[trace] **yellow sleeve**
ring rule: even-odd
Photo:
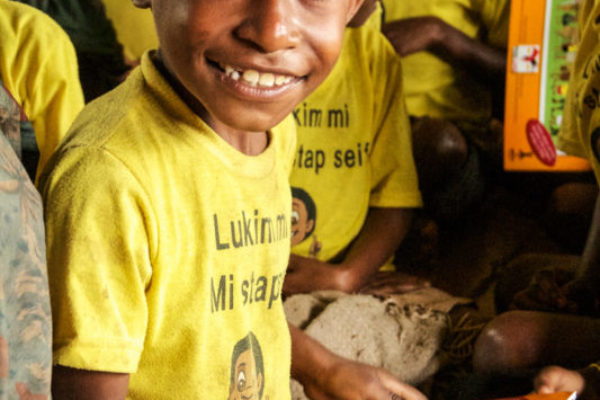
[[[0,75],[8,90],[14,95],[16,100],[23,108],[34,128],[40,156],[37,172],[38,177],[46,163],[66,133],[72,122],[84,106],[83,94],[79,80],[77,58],[74,48],[68,36],[50,17],[31,7],[13,2],[2,5],[2,11],[7,11],[0,18],[0,32],[5,40],[0,51]]]
[[[139,61],[146,51],[158,48],[158,39],[151,10],[137,8],[131,1],[113,0],[102,0],[105,7],[107,17],[110,19],[116,32],[118,40],[123,47],[124,54],[127,59],[131,61]]]
[[[389,43],[385,40],[373,40],[370,45],[377,52],[373,57],[373,72],[375,91],[375,107],[377,130],[374,138],[371,156],[372,170],[372,182],[370,200],[370,207],[420,207],[422,203],[412,151],[411,132],[410,125],[402,91],[402,74],[400,60]]]
[[[40,155],[36,177],[37,179],[48,160],[66,134],[72,122],[84,106],[84,98],[79,79],[77,57],[74,48],[67,35],[63,31],[57,32],[52,36],[52,43],[39,43],[39,51],[32,49],[31,53],[34,58],[30,65],[37,65],[37,71],[28,77],[24,77],[28,83],[30,96],[24,98],[23,108],[34,127]],[[33,56],[34,52],[45,55],[39,57]]]
[[[151,272],[153,219],[151,209],[144,192],[126,167],[115,157],[103,150],[78,147],[61,154],[60,161],[53,158],[50,175],[42,175],[41,182],[43,190],[47,239],[47,258],[53,322],[53,363],[79,369],[126,373],[135,373],[141,355],[148,321],[148,309],[145,294],[150,282]]]
[[[585,155],[591,165],[595,175],[596,181],[600,183],[600,110],[591,111],[589,123],[587,125],[587,132],[583,132],[581,137],[579,139],[579,145],[585,149],[586,153]]]
[[[474,7],[479,14],[487,33],[486,42],[491,45],[498,48],[506,48],[508,44],[508,31],[510,15],[510,0],[474,0]]]

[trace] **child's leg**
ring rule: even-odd
[[[483,197],[485,187],[478,150],[470,144],[455,124],[445,120],[424,117],[412,120],[413,152],[424,202],[424,210],[439,222],[452,223],[458,221],[474,208],[480,202]]]
[[[507,373],[555,364],[571,368],[581,368],[592,362],[596,361],[600,350],[600,319],[563,314],[546,313],[529,311],[512,311],[500,315],[486,326],[476,342],[473,362],[475,370],[482,373]]]
[[[412,126],[413,152],[417,167],[419,179],[422,190],[427,191],[433,190],[458,173],[467,159],[468,151],[467,143],[463,135],[454,124],[444,120],[425,117],[412,119]]]

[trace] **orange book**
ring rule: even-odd
[[[583,171],[591,169],[587,160],[563,154],[556,149],[556,138],[560,128],[570,75],[578,43],[577,15],[579,7],[579,0],[512,0],[509,35],[504,132],[504,169],[510,171]]]
[[[495,399],[498,400],[576,400],[577,396],[576,392],[571,393],[567,392],[559,392],[561,393],[547,394],[531,394],[523,396],[517,397],[513,397],[501,399]]]

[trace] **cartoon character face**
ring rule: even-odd
[[[137,6],[152,8],[160,45],[159,58],[170,76],[173,86],[192,109],[217,132],[265,132],[285,118],[297,104],[315,89],[325,78],[336,62],[341,46],[345,26],[363,0],[133,0]]]
[[[310,216],[305,202],[298,198],[293,198],[292,203],[292,213],[291,242],[292,246],[300,243],[308,237],[313,231],[315,224],[315,219]]]
[[[230,389],[230,393],[229,400],[259,400],[261,397],[263,381],[263,376],[257,369],[255,358],[251,349],[248,349],[241,353],[238,358],[235,365],[234,380]]]

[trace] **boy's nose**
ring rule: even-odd
[[[248,1],[247,17],[244,21],[238,28],[236,32],[239,38],[251,43],[262,51],[268,53],[276,52],[276,51],[295,47],[299,42],[300,38],[300,34],[297,17],[297,13],[293,9],[298,1],[292,0],[256,0],[254,1]]]

